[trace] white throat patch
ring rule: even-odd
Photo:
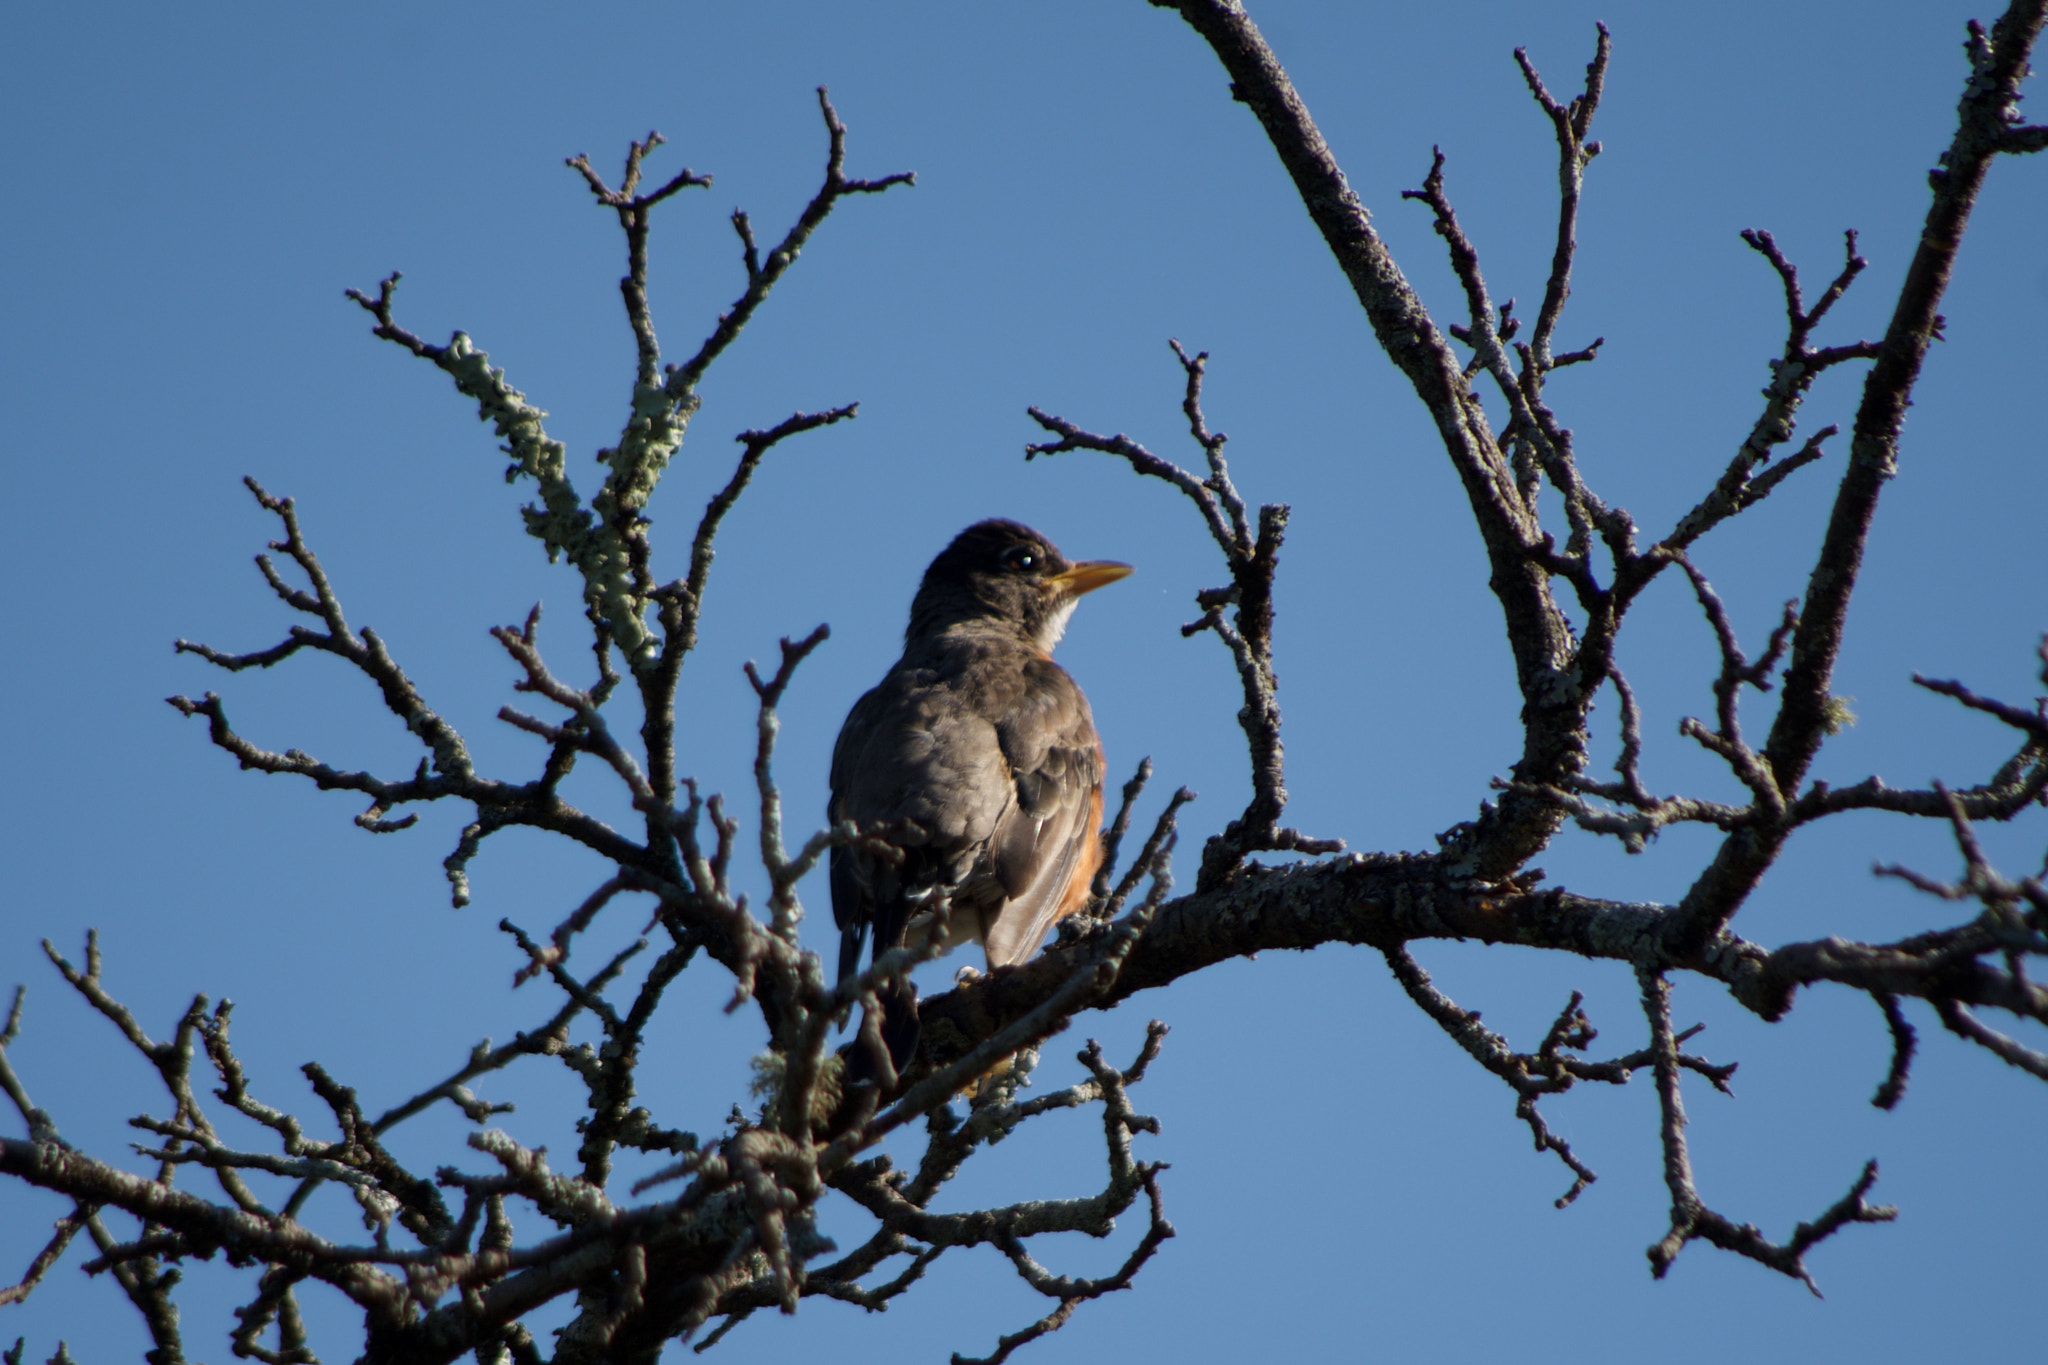
[[[1061,639],[1068,623],[1078,603],[1078,597],[1068,596],[1047,619],[1037,634],[1034,642],[1042,650],[1049,654]]]

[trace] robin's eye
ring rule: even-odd
[[[1040,561],[1040,555],[1034,548],[1027,546],[1016,546],[1007,550],[1001,555],[999,562],[1002,568],[1011,572],[1030,572],[1038,568]]]

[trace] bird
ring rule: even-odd
[[[1050,656],[1081,596],[1131,574],[1131,566],[1114,560],[1071,562],[1042,534],[1012,520],[990,518],[964,529],[930,564],[913,599],[901,659],[850,709],[832,754],[828,814],[834,826],[879,832],[886,850],[867,840],[834,847],[828,876],[835,920],[841,932],[840,979],[857,974],[866,941],[876,957],[900,945],[930,947],[944,903],[943,949],[979,941],[991,972],[1028,960],[1057,921],[1086,905],[1100,860],[1105,754],[1082,688]],[[915,988],[904,979],[879,989],[880,1031],[898,1073],[915,1053],[919,1035]],[[879,1069],[858,1045],[851,1050],[851,1080],[873,1079]]]

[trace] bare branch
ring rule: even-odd
[[[1873,1107],[1888,1110],[1894,1108],[1903,1096],[1917,1044],[1916,1034],[1901,1010],[1896,996],[1883,992],[1875,992],[1873,997],[1884,1012],[1893,1042],[1892,1058],[1886,1077],[1871,1100]]]
[[[82,1205],[56,1222],[51,1238],[32,1260],[20,1280],[11,1286],[0,1287],[0,1307],[26,1300],[47,1273],[63,1255],[78,1232],[82,1230],[92,1210]]]
[[[1189,498],[1229,570],[1185,631],[1215,633],[1239,674],[1251,793],[1243,811],[1207,843],[1192,893],[1175,897],[1171,864],[1187,789],[1175,792],[1133,860],[1116,866],[1152,765],[1141,763],[1107,832],[1092,907],[1039,956],[921,1002],[924,1044],[899,1076],[879,1031],[877,998],[945,947],[951,899],[934,900],[935,932],[836,982],[802,945],[799,882],[837,847],[900,858],[903,830],[839,824],[788,847],[774,752],[792,673],[827,633],[784,642],[772,678],[754,668],[757,858],[769,895],[759,918],[736,889],[740,823],[677,766],[679,670],[697,642],[717,537],[770,450],[786,438],[855,417],[851,403],[740,433],[738,462],[704,507],[678,578],[655,580],[649,502],[700,404],[700,387],[840,198],[911,181],[847,177],[844,126],[820,90],[829,148],[823,183],[783,238],[766,248],[736,210],[744,289],[685,363],[664,362],[647,292],[652,209],[709,178],[686,169],[643,189],[657,133],[630,144],[616,189],[582,156],[568,162],[627,237],[622,296],[636,351],[630,406],[594,495],[579,495],[541,412],[461,332],[434,346],[395,322],[395,273],[356,300],[380,337],[447,372],[538,489],[526,529],[578,571],[596,669],[586,687],[555,673],[540,652],[537,610],[494,633],[539,709],[499,713],[546,748],[531,781],[489,779],[371,630],[353,628],[289,501],[248,486],[283,528],[258,570],[296,624],[267,647],[239,654],[181,640],[178,647],[232,673],[326,652],[363,674],[423,749],[415,773],[386,777],[263,748],[233,730],[218,695],[171,700],[242,766],[356,794],[367,832],[407,829],[422,803],[455,798],[471,809],[446,869],[461,904],[468,862],[495,831],[522,826],[564,835],[606,860],[593,890],[541,936],[499,921],[519,950],[513,979],[550,993],[541,1026],[500,1047],[481,1041],[439,1082],[382,1110],[311,1062],[312,1115],[295,1114],[250,1077],[230,1040],[231,1007],[196,997],[158,1039],[105,987],[96,936],[81,968],[48,951],[71,986],[154,1068],[170,1107],[135,1119],[152,1172],[138,1175],[70,1148],[28,1094],[8,1055],[21,1033],[21,991],[0,1034],[0,1087],[28,1123],[28,1140],[0,1139],[0,1174],[56,1193],[69,1209],[0,1304],[26,1298],[83,1232],[152,1335],[154,1365],[184,1361],[172,1289],[184,1261],[216,1254],[253,1273],[228,1341],[237,1354],[281,1365],[314,1365],[300,1286],[325,1285],[356,1306],[379,1365],[537,1365],[544,1355],[521,1318],[548,1303],[574,1303],[551,1351],[558,1365],[647,1360],[703,1327],[707,1347],[758,1311],[821,1295],[879,1312],[953,1248],[986,1247],[1048,1303],[985,1358],[996,1363],[1066,1323],[1081,1302],[1126,1288],[1170,1236],[1158,1174],[1133,1148],[1159,1125],[1130,1103],[1166,1032],[1155,1020],[1133,1064],[1119,1072],[1091,1040],[1075,1084],[1027,1093],[1040,1048],[1078,1015],[1248,953],[1340,942],[1373,946],[1419,1009],[1515,1094],[1515,1119],[1570,1172],[1569,1205],[1596,1176],[1539,1109],[1544,1097],[1653,1072],[1670,1219],[1649,1257],[1657,1275],[1701,1239],[1813,1286],[1804,1254],[1846,1225],[1893,1217],[1870,1202],[1875,1162],[1821,1215],[1776,1243],[1708,1206],[1692,1164],[1681,1084],[1687,1071],[1727,1093],[1735,1067],[1688,1053],[1670,1014],[1674,975],[1705,981],[1766,1021],[1784,1017],[1802,990],[1831,982],[1877,1001],[1892,1042],[1879,1107],[1902,1097],[1918,1041],[1904,1002],[1923,999],[1955,1034],[2045,1081],[2048,1058],[2022,1041],[2027,1021],[2048,1024],[2048,883],[1995,869],[1974,822],[2011,818],[2048,796],[2048,711],[1987,699],[1959,682],[1919,682],[2018,731],[1999,767],[1977,786],[1896,790],[1876,778],[1835,790],[1806,777],[1823,735],[1847,715],[1829,682],[1861,552],[1964,223],[1990,158],[2044,145],[2014,103],[2048,0],[2018,0],[1994,33],[1972,29],[1970,85],[1923,239],[1884,341],[1814,345],[1816,331],[1864,267],[1849,233],[1844,264],[1815,300],[1769,233],[1745,233],[1783,290],[1787,334],[1760,415],[1713,489],[1661,540],[1639,550],[1635,522],[1589,487],[1545,380],[1601,349],[1554,350],[1575,274],[1578,219],[1611,47],[1603,26],[1579,96],[1553,97],[1525,51],[1515,57],[1558,147],[1559,203],[1543,298],[1532,319],[1493,299],[1436,157],[1420,190],[1448,250],[1467,316],[1440,331],[1397,269],[1293,87],[1237,0],[1169,0],[1216,52],[1271,142],[1384,347],[1427,407],[1477,523],[1515,668],[1523,736],[1499,798],[1425,854],[1348,855],[1262,866],[1259,852],[1339,855],[1343,845],[1281,825],[1287,801],[1273,645],[1276,576],[1289,508],[1245,501],[1202,400],[1208,355],[1172,343],[1193,467],[1031,408],[1049,438],[1026,455],[1094,449]],[[1964,867],[1954,879],[1881,867],[1965,918],[1890,942],[1828,937],[1767,947],[1732,933],[1732,918],[1797,827],[1866,808],[1948,821]],[[1788,606],[1753,659],[1690,546],[1821,457],[1830,426],[1781,457],[1815,375],[1871,359],[1831,523],[1800,607]],[[1615,662],[1621,620],[1649,583],[1678,565],[1717,642],[1713,714],[1681,728],[1735,772],[1747,804],[1656,794],[1643,778],[1643,707]],[[1638,974],[1648,1040],[1620,1056],[1589,1056],[1597,1031],[1576,991],[1526,1053],[1432,984],[1412,945],[1442,939],[1514,945],[1627,964]],[[657,1121],[641,1069],[666,991],[702,952],[734,977],[730,1008],[755,1001],[768,1028],[755,1097],[709,1141]],[[1705,823],[1724,833],[1714,860],[1676,905],[1546,889],[1531,862],[1569,818],[1636,851],[1669,823]],[[1099,1105],[1106,1175],[1093,1193],[957,1210],[940,1197],[970,1159],[1040,1116]],[[574,1161],[485,1125],[503,1110],[469,1084],[532,1055],[579,1083]],[[474,1127],[459,1163],[420,1174],[394,1155],[388,1130],[446,1100]],[[1144,1197],[1150,1217],[1118,1269],[1096,1278],[1058,1273],[1037,1237],[1107,1233]],[[599,964],[570,960],[579,938],[627,891],[655,898],[642,936]],[[1588,710],[1610,680],[1621,709],[1614,782],[1587,779]],[[585,776],[629,797],[636,828],[623,834],[560,795],[583,755]],[[824,1201],[835,1192],[875,1221],[864,1241],[828,1263]],[[192,1081],[201,1049],[227,1105],[264,1150],[226,1142]],[[309,1202],[328,1185],[351,1199],[365,1233],[343,1241]],[[1767,744],[1743,734],[1742,687],[1781,694]],[[659,1155],[659,1170],[617,1191],[620,1148]],[[627,679],[637,688],[638,742],[605,711]],[[1484,373],[1510,414],[1496,434],[1472,386]],[[1566,529],[1543,529],[1543,482],[1562,495]],[[831,1036],[858,1006],[860,1030],[835,1054]],[[1560,577],[1577,597],[1569,620],[1554,595]]]
[[[1850,1223],[1894,1221],[1898,1213],[1894,1207],[1869,1205],[1864,1198],[1877,1179],[1876,1161],[1868,1162],[1850,1192],[1813,1222],[1799,1224],[1786,1244],[1771,1244],[1753,1225],[1736,1225],[1704,1204],[1695,1187],[1685,1135],[1686,1117],[1679,1091],[1677,1045],[1670,1025],[1668,984],[1659,972],[1639,968],[1645,1014],[1649,1018],[1661,1114],[1665,1175],[1671,1198],[1671,1230],[1647,1251],[1655,1275],[1661,1279],[1686,1243],[1696,1237],[1756,1261],[1804,1283],[1817,1298],[1821,1294],[1804,1262],[1805,1251]]]
[[[1287,799],[1277,677],[1272,663],[1273,585],[1288,517],[1285,505],[1267,504],[1258,510],[1255,532],[1244,501],[1233,483],[1223,453],[1227,437],[1210,429],[1200,403],[1208,354],[1190,355],[1175,339],[1169,343],[1183,370],[1185,385],[1182,406],[1192,438],[1202,448],[1210,473],[1201,479],[1122,435],[1101,436],[1031,406],[1029,415],[1060,440],[1026,446],[1026,458],[1079,449],[1097,450],[1126,460],[1138,474],[1167,481],[1193,501],[1225,559],[1231,584],[1196,594],[1204,616],[1182,628],[1184,636],[1211,629],[1226,643],[1236,665],[1245,702],[1238,719],[1249,743],[1253,792],[1244,812],[1206,846],[1197,884],[1212,887],[1235,873],[1249,854],[1269,850],[1324,854],[1342,851],[1343,841],[1309,836],[1278,823]],[[1235,608],[1230,621],[1223,614],[1226,606]]]
[[[1867,378],[1852,432],[1851,451],[1791,643],[1782,703],[1763,753],[1782,790],[1796,790],[1827,732],[1834,701],[1830,687],[1851,595],[1857,585],[1863,549],[1882,489],[1896,470],[1898,440],[1910,396],[1938,324],[1938,308],[1975,201],[2003,133],[2048,8],[2041,0],[2016,0],[1988,37],[1972,46],[1972,76],[1961,103],[1958,132],[1931,178],[1934,197],[1888,329]],[[1703,882],[1710,891],[1686,898],[1691,930],[1703,939],[1735,909],[1728,891],[1753,884],[1776,851],[1767,840],[1762,847],[1726,841]]]
[[[669,369],[663,389],[672,401],[693,404],[695,390],[706,369],[736,338],[840,198],[855,194],[879,193],[897,185],[915,185],[915,172],[900,172],[872,180],[848,178],[844,173],[846,128],[837,115],[822,85],[816,93],[828,133],[829,145],[825,181],[780,243],[758,265],[750,230],[742,216],[735,219],[746,249],[749,278],[747,289],[719,319],[716,327],[690,360]]]
[[[2035,747],[2048,750],[2048,701],[2037,702],[2035,709],[2030,711],[1978,695],[1958,681],[1929,679],[1915,673],[1912,679],[1916,684],[1934,692],[1954,698],[1967,707],[1989,714],[2030,736]]]
[[[1932,1002],[1944,1025],[1960,1037],[1977,1044],[2008,1064],[2044,1080],[2048,1080],[2048,1055],[2027,1047],[2011,1037],[1983,1025],[1966,1006],[1951,999],[1936,997]]]
[[[802,911],[794,892],[794,880],[782,836],[781,797],[772,775],[772,752],[780,724],[776,709],[800,662],[830,637],[830,626],[822,624],[801,641],[793,643],[785,637],[780,643],[782,660],[773,678],[764,682],[750,660],[744,670],[759,699],[754,769],[760,800],[761,858],[774,880],[772,931],[793,945]]]
[[[1514,774],[1519,782],[1561,786],[1581,770],[1584,759],[1583,706],[1599,678],[1579,669],[1574,687],[1563,682],[1576,648],[1569,625],[1551,597],[1547,571],[1532,558],[1543,544],[1542,533],[1445,336],[1439,331],[1386,248],[1284,70],[1241,5],[1225,0],[1174,0],[1171,7],[1209,44],[1230,76],[1232,93],[1256,116],[1391,361],[1402,371],[1429,413],[1464,489],[1488,557],[1490,586],[1501,604],[1525,710],[1525,743]],[[1506,878],[1547,842],[1562,817],[1549,803],[1512,794],[1448,837],[1449,854],[1480,879]]]
[[[1793,456],[1760,475],[1755,474],[1777,447],[1792,437],[1796,414],[1815,379],[1828,367],[1850,360],[1875,358],[1880,348],[1866,341],[1817,350],[1806,344],[1813,330],[1868,264],[1857,252],[1857,232],[1852,229],[1845,232],[1845,264],[1810,311],[1805,308],[1795,266],[1782,254],[1770,232],[1745,229],[1741,238],[1769,262],[1778,275],[1786,298],[1787,338],[1780,357],[1771,362],[1772,382],[1763,392],[1765,408],[1713,490],[1678,522],[1674,530],[1659,543],[1662,550],[1680,552],[1723,520],[1761,501],[1783,478],[1819,457],[1823,443],[1839,430],[1832,424],[1817,433]]]
[[[1549,93],[1523,48],[1513,53],[1534,98],[1552,120],[1559,148],[1560,214],[1550,276],[1531,342],[1534,363],[1528,374],[1539,384],[1542,373],[1564,362],[1551,358],[1550,341],[1569,293],[1569,279],[1576,246],[1575,230],[1585,168],[1600,151],[1600,143],[1585,140],[1601,97],[1611,48],[1609,31],[1604,24],[1596,24],[1598,36],[1594,58],[1587,66],[1584,92],[1564,106]]]

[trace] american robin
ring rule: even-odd
[[[1013,521],[992,518],[968,527],[931,563],[913,600],[902,658],[851,710],[836,742],[830,774],[830,820],[885,827],[901,862],[859,848],[839,847],[831,855],[830,882],[835,919],[842,932],[840,977],[858,972],[864,940],[872,933],[874,956],[937,931],[936,903],[945,901],[944,948],[978,940],[992,970],[1028,959],[1057,921],[1085,905],[1100,856],[1105,758],[1088,703],[1077,683],[1050,657],[1080,596],[1131,573],[1130,565],[1109,561],[1070,562],[1041,534]],[[915,1051],[918,1038],[915,991],[907,982],[883,991],[881,1031],[899,1071]],[[855,1073],[874,1074],[856,1047]]]

